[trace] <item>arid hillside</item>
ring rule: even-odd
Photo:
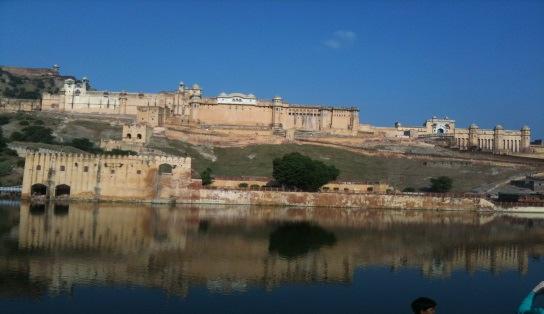
[[[196,144],[187,139],[183,140],[168,138],[164,136],[154,136],[146,146],[160,153],[192,157],[195,174],[210,166],[214,175],[229,176],[272,176],[272,160],[287,153],[296,151],[340,168],[340,179],[358,181],[381,181],[390,183],[399,190],[409,187],[419,189],[428,186],[430,178],[445,175],[454,179],[453,191],[475,191],[484,192],[498,184],[529,173],[544,171],[544,165],[483,160],[463,159],[456,153],[424,143],[373,143],[359,149],[297,141],[285,144],[254,144],[243,146],[221,147],[202,143]],[[3,137],[9,141],[15,132],[21,132],[25,127],[41,126],[51,130],[52,142],[47,144],[27,142],[28,148],[46,147],[51,150],[66,150],[71,146],[74,139],[87,138],[98,147],[100,139],[121,139],[121,124],[131,121],[130,117],[115,117],[80,115],[65,115],[37,112],[32,113],[4,114]],[[20,179],[22,169],[15,164],[17,159],[5,159],[11,166],[11,171],[0,178],[2,184],[13,183]],[[25,142],[17,141],[11,145],[25,145]],[[429,152],[436,152],[436,156],[429,156]]]

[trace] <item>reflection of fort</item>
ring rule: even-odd
[[[533,239],[544,239],[544,222],[537,220],[515,220],[498,216],[487,216],[474,213],[458,213],[414,211],[339,211],[332,214],[324,209],[278,209],[224,208],[219,212],[212,207],[192,208],[177,208],[72,203],[68,211],[59,207],[42,210],[23,204],[20,213],[19,238],[19,253],[11,257],[3,257],[0,261],[0,272],[6,269],[27,274],[32,282],[45,284],[51,292],[69,291],[74,285],[135,285],[149,287],[159,287],[173,294],[185,295],[191,286],[200,285],[219,292],[243,291],[252,286],[271,288],[285,283],[308,282],[350,282],[356,268],[372,266],[389,267],[394,270],[410,267],[420,269],[425,276],[447,277],[455,270],[500,272],[510,270],[526,273],[528,266],[528,256],[544,254],[544,242],[539,243]],[[323,247],[306,255],[287,260],[269,252],[269,235],[284,220],[294,221],[309,220],[336,234],[336,245]]]

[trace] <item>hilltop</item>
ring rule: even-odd
[[[42,92],[58,93],[64,84],[64,80],[70,78],[74,79],[73,76],[61,76],[55,68],[30,68],[16,67],[0,66],[0,97],[18,98],[27,99],[40,99]]]

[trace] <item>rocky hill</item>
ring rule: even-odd
[[[0,66],[0,97],[4,97],[24,99],[39,99],[42,92],[58,93],[63,84],[65,79],[75,77],[69,76],[61,76],[56,68],[28,68],[20,67]]]

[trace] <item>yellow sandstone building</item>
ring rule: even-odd
[[[233,93],[229,94],[223,93],[216,97],[204,97],[200,86],[196,84],[189,88],[180,82],[177,91],[154,93],[139,93],[99,91],[89,90],[89,81],[84,77],[80,83],[72,79],[67,79],[59,94],[43,93],[41,110],[74,113],[93,113],[138,115],[138,122],[144,122],[154,127],[160,126],[168,120],[170,124],[232,127],[239,128],[261,128],[281,131],[291,129],[326,132],[335,134],[356,135],[359,124],[359,111],[356,107],[340,108],[325,106],[290,104],[284,101],[281,97],[277,96],[270,100],[262,100],[251,94]]]

